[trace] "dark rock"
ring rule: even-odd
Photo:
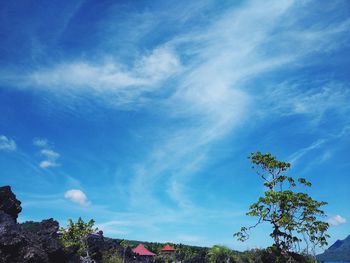
[[[39,263],[44,262],[48,262],[48,259],[44,251],[38,248],[35,243],[31,243],[31,240],[27,238],[23,232],[22,232],[20,227],[10,215],[6,214],[2,211],[0,211],[0,254],[1,262],[24,262],[22,263],[37,262]]]
[[[52,219],[44,220],[41,222],[27,222],[19,225],[16,221],[18,215],[21,210],[20,202],[12,192],[10,187],[6,186],[7,187],[0,187],[0,263],[61,263],[70,262],[68,263],[80,262],[79,256],[76,253],[78,249],[77,247],[66,248],[62,246],[59,240],[58,232],[59,226],[58,222]]]
[[[93,259],[98,261],[102,260],[102,254],[106,249],[106,248],[103,235],[102,232],[101,233],[91,234],[86,237],[86,241],[88,248],[90,254]]]
[[[12,191],[10,186],[2,186],[4,187],[0,187],[0,210],[14,218],[16,220],[18,216],[22,209],[21,206],[21,202],[17,199],[15,195]]]
[[[75,254],[78,248],[70,248],[68,249],[63,247],[60,243],[58,234],[59,226],[58,222],[52,219],[43,220],[42,222],[26,222],[21,225],[22,230],[29,239],[36,244],[40,244],[40,249],[46,252],[48,258],[48,262],[68,262],[71,257]]]

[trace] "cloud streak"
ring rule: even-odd
[[[111,59],[100,64],[87,61],[76,61],[60,64],[48,69],[44,69],[34,72],[29,76],[27,84],[34,87],[56,93],[70,94],[71,97],[77,98],[83,94],[88,94],[108,99],[112,96],[111,104],[119,106],[133,102],[140,96],[146,92],[150,92],[160,88],[161,83],[177,73],[181,70],[181,62],[174,51],[165,45],[156,48],[151,52],[140,57],[136,60],[132,68],[130,68]]]
[[[300,159],[310,152],[321,147],[322,146],[328,141],[324,139],[320,139],[313,143],[311,145],[301,149],[294,153],[288,158],[290,163],[294,164]]]
[[[268,92],[272,99],[268,101],[270,103],[268,111],[271,112],[271,108],[277,113],[285,116],[294,115],[304,115],[312,117],[312,123],[316,124],[320,122],[326,113],[330,112],[334,112],[340,115],[347,114],[350,110],[349,102],[350,100],[350,93],[348,85],[336,82],[320,83],[305,82],[298,80],[300,81],[289,82],[285,82],[279,85],[275,88],[269,89]],[[302,87],[306,85],[311,87],[305,91]]]

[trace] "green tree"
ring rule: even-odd
[[[124,262],[122,258],[118,253],[114,251],[115,252],[108,251],[110,252],[107,252],[103,253],[102,262],[105,263],[122,263]]]
[[[68,220],[68,223],[67,228],[61,228],[60,230],[61,234],[60,239],[63,245],[67,247],[72,246],[78,246],[79,248],[78,252],[81,254],[85,253],[87,250],[87,245],[85,241],[85,238],[90,234],[97,231],[98,230],[97,228],[93,228],[95,221],[92,219],[86,223],[79,217],[78,221],[76,223],[71,219]]]
[[[216,245],[215,245],[211,248],[210,249],[208,255],[209,255],[209,259],[208,257],[210,263],[226,263],[235,262],[233,252],[230,248],[224,246]]]
[[[284,253],[292,250],[298,247],[302,241],[302,237],[306,238],[311,243],[321,247],[327,244],[328,235],[326,234],[329,224],[319,219],[325,216],[325,214],[321,207],[327,204],[326,202],[319,202],[313,199],[305,192],[298,192],[293,189],[299,190],[304,187],[310,187],[312,184],[303,178],[295,179],[284,174],[291,168],[290,163],[277,160],[274,156],[269,153],[264,154],[260,152],[250,154],[252,155],[248,157],[252,163],[252,167],[262,179],[266,190],[263,195],[258,200],[250,206],[247,215],[251,216],[258,217],[258,221],[254,226],[248,227],[242,227],[240,231],[233,235],[239,240],[244,241],[249,238],[249,230],[264,222],[269,223],[272,227],[272,232],[270,235],[274,241],[274,247],[279,251]]]
[[[123,263],[125,263],[125,257],[126,251],[129,246],[129,242],[126,240],[122,240],[120,243],[120,244],[123,248]]]

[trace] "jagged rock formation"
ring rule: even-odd
[[[21,211],[22,210],[21,206],[21,202],[16,198],[15,194],[11,191],[11,187],[9,186],[3,186],[5,187],[0,187],[0,210],[9,215],[15,220],[17,220],[18,215]]]
[[[76,254],[76,248],[64,248],[59,241],[57,232],[59,227],[58,222],[51,219],[45,220],[36,223],[30,222],[22,224],[18,224],[16,220],[21,210],[20,201],[16,199],[16,197],[9,186],[0,187],[0,263],[14,263],[18,262],[25,263],[49,263],[80,262],[79,258]]]

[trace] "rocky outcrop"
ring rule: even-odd
[[[12,192],[9,186],[0,187],[0,196],[1,200],[0,204],[0,263],[14,263],[18,262],[25,263],[49,263],[80,262],[79,258],[76,254],[77,248],[65,248],[60,244],[57,232],[59,227],[58,222],[52,219],[44,220],[41,222],[27,222],[23,224],[18,224],[16,221],[18,214],[21,210],[20,202]]]
[[[47,256],[45,252],[41,249],[34,243],[31,243],[32,240],[25,235],[20,226],[15,222],[14,218],[0,210],[0,262],[48,262]]]
[[[0,210],[9,215],[16,220],[17,220],[18,215],[21,211],[22,210],[21,206],[21,202],[17,199],[15,195],[12,191],[10,186],[3,186],[5,187],[0,187]]]
[[[73,260],[74,255],[78,248],[67,248],[63,247],[60,243],[58,234],[59,226],[58,222],[51,218],[40,222],[28,222],[21,224],[21,228],[26,237],[30,239],[38,248],[46,253],[48,259],[43,262],[68,262]],[[78,256],[74,258],[76,258],[74,262],[79,262]]]

